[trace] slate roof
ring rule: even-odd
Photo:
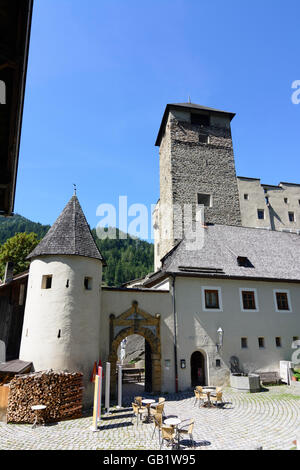
[[[204,246],[197,249],[189,249],[193,247],[188,240],[184,239],[168,254],[163,258],[161,271],[148,278],[144,284],[151,285],[156,278],[158,279],[169,273],[206,277],[258,279],[263,280],[300,281],[300,236],[296,234],[260,229],[221,225],[212,225],[204,229]],[[239,266],[237,260],[238,256],[247,258],[254,267],[245,267]]]
[[[183,108],[188,109],[192,109],[202,111],[207,111],[211,113],[220,113],[224,115],[228,115],[231,121],[235,115],[235,113],[220,110],[212,108],[207,107],[193,103],[170,103],[166,105],[166,106],[160,127],[156,141],[155,146],[159,146],[168,115],[170,109]]]
[[[29,255],[26,259],[31,259],[38,256],[47,255],[75,255],[98,259],[106,263],[95,242],[86,219],[76,195],[73,195],[63,211],[46,235],[33,251]]]

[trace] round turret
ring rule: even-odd
[[[61,215],[57,220],[46,236],[29,256],[31,263],[29,273],[28,287],[20,354],[20,359],[33,362],[35,371],[49,369],[75,371],[83,372],[85,387],[85,404],[91,403],[92,397],[92,388],[90,380],[94,362],[99,360],[100,338],[100,304],[103,258],[96,245],[76,196],[73,196]]]

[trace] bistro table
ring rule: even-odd
[[[202,392],[202,393],[206,394],[207,398],[207,402],[203,404],[203,407],[212,407],[213,405],[210,400],[210,398],[211,394],[215,394],[216,392],[216,388],[214,387],[203,387]]]
[[[164,425],[165,425],[177,428],[176,429],[176,439],[177,443],[176,444],[176,448],[179,449],[179,441],[178,426],[181,422],[181,419],[177,418],[168,418],[164,421]]]
[[[151,418],[150,408],[151,404],[157,403],[152,399],[144,399],[143,401],[142,399],[142,404],[146,405],[148,410],[148,412],[147,417],[146,417],[144,422],[146,423],[150,423],[152,421]]]
[[[46,408],[46,406],[44,405],[36,405],[31,407],[32,411],[36,412],[35,413],[35,418],[32,428],[36,428],[36,427],[41,425],[44,424],[44,412]]]

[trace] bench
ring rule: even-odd
[[[142,381],[142,375],[144,371],[144,369],[137,369],[132,368],[128,369],[122,369],[123,374],[123,378],[122,382],[125,383],[133,383],[138,382],[138,383]]]
[[[260,380],[262,384],[279,384],[281,381],[281,379],[278,372],[258,372],[256,373],[260,376]]]

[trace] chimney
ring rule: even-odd
[[[14,263],[12,262],[7,262],[6,265],[4,279],[4,284],[6,284],[10,283],[13,279]]]

